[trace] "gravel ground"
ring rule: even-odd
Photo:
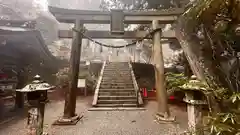
[[[45,115],[45,123],[44,130],[51,135],[171,135],[175,134],[178,135],[182,132],[187,128],[187,115],[185,109],[179,108],[180,107],[171,106],[171,113],[177,117],[177,122],[174,124],[158,123],[160,122],[155,121],[154,114],[156,110],[156,102],[152,101],[148,103],[145,111],[88,111],[92,100],[92,98],[83,98],[77,100],[76,112],[85,116],[74,126],[53,126],[51,125],[58,117],[62,115],[64,103],[63,101],[53,101],[48,104],[46,108]],[[26,118],[13,121],[7,124],[0,125],[0,135],[26,135]]]

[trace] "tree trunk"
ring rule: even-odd
[[[201,50],[200,46],[200,42],[198,38],[191,34],[195,33],[194,32],[194,28],[189,30],[189,28],[185,28],[185,26],[190,25],[194,25],[192,24],[187,24],[191,22],[185,22],[185,19],[187,19],[187,17],[183,16],[179,18],[178,28],[177,26],[176,31],[176,35],[178,39],[183,50],[187,60],[192,70],[193,74],[195,74],[200,80],[205,81],[204,70],[201,65],[200,63],[201,59],[200,50]],[[194,38],[189,38],[192,37]]]
[[[176,29],[176,36],[179,41],[181,46],[188,61],[193,72],[197,77],[199,80],[210,83],[217,82],[216,78],[218,78],[216,74],[212,74],[211,72],[212,72],[213,65],[208,63],[212,63],[212,56],[206,55],[206,52],[204,51],[204,47],[201,43],[201,41],[198,35],[199,30],[202,23],[199,18],[208,18],[206,23],[213,22],[217,14],[220,9],[221,1],[215,0],[213,0],[210,4],[205,6],[213,7],[204,9],[202,8],[205,8],[201,2],[207,2],[205,1],[200,1],[194,6],[188,9],[179,19]],[[213,76],[213,78],[209,79],[208,76],[209,75]],[[199,16],[199,13],[201,13],[201,16]],[[211,82],[208,81],[211,80]]]
[[[218,69],[220,61],[213,59],[214,55],[212,47],[215,43],[211,43],[208,41],[212,40],[206,35],[204,26],[212,26],[213,22],[214,22],[217,15],[222,9],[220,9],[223,2],[218,0],[214,0],[208,3],[206,1],[200,1],[195,5],[187,10],[179,19],[176,29],[176,36],[179,41],[181,46],[188,61],[193,72],[199,80],[206,82],[212,86],[216,86],[224,85],[224,87],[229,87],[223,84],[224,77],[222,73]],[[219,106],[215,99],[215,95],[213,93],[210,95],[206,95],[209,103],[210,112],[219,112]],[[198,36],[200,30],[202,33],[204,38],[202,39]],[[207,30],[211,30],[208,27]],[[202,4],[201,2],[206,2]],[[204,40],[204,42],[200,41]]]
[[[187,60],[185,55],[183,56],[184,66],[184,75],[189,78],[193,75],[191,68]]]

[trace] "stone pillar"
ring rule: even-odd
[[[153,63],[155,70],[155,80],[157,95],[158,108],[158,112],[156,116],[158,119],[159,120],[169,121],[173,121],[176,119],[174,118],[170,118],[170,113],[168,105],[168,98],[166,88],[165,78],[164,71],[164,64],[162,48],[161,42],[161,36],[162,32],[160,31],[154,33],[153,40],[154,47],[153,48]],[[153,29],[158,29],[159,27],[159,21],[155,20],[152,23]]]

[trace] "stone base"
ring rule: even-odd
[[[55,121],[52,125],[76,125],[79,120],[84,116],[82,115],[77,115],[73,117],[66,119],[68,118],[62,118],[62,117]]]
[[[158,121],[161,122],[175,122],[176,121],[176,117],[168,116],[166,115],[168,114],[165,114],[157,113],[155,116]]]

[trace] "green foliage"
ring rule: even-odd
[[[236,102],[240,101],[240,93],[234,93],[230,98],[232,102],[232,103],[236,103]]]
[[[69,79],[69,68],[62,68],[64,69],[60,69],[58,73],[56,75],[56,86],[60,86],[60,87],[68,85]]]
[[[181,91],[188,90],[198,90],[200,91],[207,96],[210,94],[213,96],[216,101],[221,103],[220,112],[218,112],[214,111],[213,113],[209,113],[209,115],[203,118],[205,122],[203,126],[205,128],[201,128],[197,131],[203,130],[211,135],[240,135],[240,93],[234,93],[225,88],[220,87],[216,88],[213,88],[204,82],[199,81],[193,78],[190,80],[187,78],[182,74],[166,73],[167,89],[171,91],[173,89]],[[218,103],[213,105],[218,106]]]
[[[209,130],[212,135],[235,135],[240,134],[240,115],[239,104],[240,99],[239,97],[240,93],[235,93],[229,98],[231,102],[227,102],[226,105],[228,108],[227,107],[227,112],[221,112],[214,114],[211,116],[206,117],[207,121],[205,124],[208,126]]]
[[[61,87],[68,86],[69,80],[70,82],[69,68],[62,68],[64,69],[60,69],[58,73],[56,75],[57,79],[56,80],[56,85]],[[86,79],[86,83],[88,89],[89,87],[91,90],[95,88],[95,83],[96,85],[97,78],[91,75],[88,70],[87,68],[85,68],[81,69],[81,70],[78,77],[80,79]]]
[[[178,88],[188,82],[188,78],[183,75],[185,74],[176,74],[169,72],[170,73],[166,73],[166,81],[167,85],[166,86],[167,90],[173,90],[173,89],[175,90],[180,89]]]
[[[240,52],[239,39],[237,35],[236,30],[240,21],[240,17],[237,15],[240,10],[240,2],[237,0],[196,0],[188,10],[184,13],[181,26],[179,26],[184,34],[182,34],[187,36],[184,38],[188,40],[184,41],[190,44],[192,47],[200,49],[200,53],[193,54],[200,58],[198,63],[200,63],[201,67],[197,67],[203,69],[205,73],[204,78],[210,85],[213,84],[218,87],[224,87],[236,92],[239,91],[240,86],[239,79],[239,66],[240,68],[237,52]],[[236,60],[237,61],[226,66],[227,62],[231,61]],[[190,43],[194,40],[195,47]]]

